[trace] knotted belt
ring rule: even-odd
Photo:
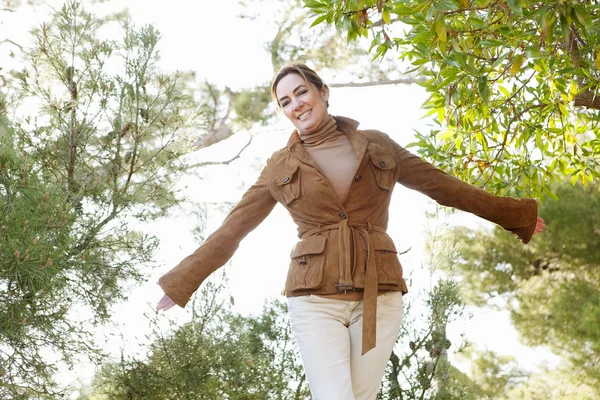
[[[366,246],[366,268],[363,301],[362,351],[362,356],[376,346],[376,326],[378,283],[378,277],[375,259],[373,252],[374,248],[370,232],[376,232],[386,234],[386,229],[373,225],[369,222],[362,224],[354,224],[345,219],[339,223],[328,225],[313,229],[303,234],[302,238],[308,237],[328,231],[339,229],[338,242],[338,264],[340,280],[335,289],[341,293],[353,290],[352,274],[356,261],[356,245],[353,253],[354,257],[350,257],[353,239],[358,235],[363,239]]]

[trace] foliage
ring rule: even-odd
[[[525,1],[521,0],[338,0],[303,0],[316,17],[314,24],[325,22],[336,26],[340,32],[346,32],[349,41],[372,36],[371,50],[377,59],[393,48],[402,59],[412,65],[412,71],[427,79],[421,84],[431,95],[423,106],[438,125],[428,133],[418,133],[414,144],[420,154],[463,179],[497,193],[510,193],[540,197],[544,192],[552,195],[548,185],[566,176],[586,184],[599,177],[600,131],[600,55],[598,51],[600,36],[600,4],[592,0]]]
[[[80,399],[105,400],[129,398],[149,399],[257,399],[305,399],[309,394],[308,388],[286,315],[287,309],[284,303],[276,301],[268,302],[260,315],[246,317],[233,313],[228,299],[223,299],[222,288],[212,282],[202,287],[200,294],[194,297],[193,320],[166,333],[160,327],[160,319],[155,315],[152,320],[153,330],[147,356],[142,359],[124,357],[118,362],[106,364],[97,375],[91,395],[83,395]]]
[[[600,387],[599,367],[600,363],[600,336],[597,329],[600,318],[600,264],[597,228],[600,222],[600,191],[597,183],[588,186],[563,184],[552,189],[560,196],[560,202],[545,202],[540,204],[540,213],[548,223],[546,231],[537,237],[527,246],[522,246],[510,234],[499,229],[489,232],[484,232],[463,228],[452,229],[446,237],[446,250],[452,253],[453,260],[445,266],[464,278],[463,287],[466,298],[478,305],[490,304],[501,305],[510,309],[513,321],[523,340],[530,345],[546,345],[570,362],[578,373],[572,379],[596,388]]]
[[[126,284],[143,281],[143,269],[153,265],[152,255],[158,240],[140,231],[139,224],[163,216],[168,208],[179,203],[172,183],[186,167],[181,157],[186,151],[183,138],[196,123],[198,114],[188,81],[180,75],[164,75],[156,68],[159,33],[151,26],[137,28],[127,23],[120,26],[125,38],[120,42],[101,39],[97,33],[111,21],[100,20],[85,11],[79,3],[69,2],[56,11],[51,21],[33,30],[34,45],[27,53],[23,69],[13,74],[8,93],[16,102],[1,101],[0,222],[2,232],[0,267],[0,396],[4,399],[29,399],[58,396],[52,376],[60,362],[70,365],[79,357],[101,355],[91,337],[94,327],[110,318],[110,306],[126,296]],[[7,114],[15,116],[11,125]]]
[[[448,360],[448,350],[453,344],[448,340],[446,330],[447,324],[462,314],[463,308],[456,283],[450,280],[441,280],[429,290],[417,297],[421,299],[405,305],[405,313],[397,344],[391,356],[385,374],[382,386],[377,399],[475,399],[479,389],[470,379],[451,365]],[[459,344],[454,344],[456,352],[461,350]]]
[[[470,347],[463,350],[460,354],[460,358],[465,359],[469,362],[471,379],[476,383],[479,390],[478,395],[480,399],[497,399],[504,398],[509,391],[514,388],[522,385],[528,379],[528,374],[518,366],[516,359],[513,356],[499,355],[489,351],[479,352]]]
[[[153,316],[153,329],[146,355],[142,357],[123,357],[118,361],[105,364],[98,372],[91,388],[79,400],[107,400],[127,398],[152,399],[196,399],[201,398],[222,399],[229,398],[252,399],[308,399],[309,393],[297,348],[288,323],[286,305],[277,301],[267,303],[259,316],[242,316],[232,312],[229,300],[212,281],[201,288],[200,294],[195,296],[192,321],[164,333],[159,317]],[[457,288],[452,282],[439,282],[431,294],[429,305],[433,311],[420,330],[407,320],[400,335],[399,350],[392,355],[378,399],[474,399],[478,389],[469,378],[449,365],[446,354],[450,344],[445,335],[445,326],[461,309],[457,295]]]
[[[574,371],[563,368],[556,369],[558,370],[543,371],[537,374],[530,376],[526,382],[509,391],[503,399],[511,400],[528,399],[550,399],[573,400],[592,400],[598,398],[598,390],[583,383],[578,379]]]

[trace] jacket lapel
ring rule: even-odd
[[[295,157],[306,163],[316,166],[316,164],[308,154],[305,149],[303,145],[297,130],[294,130],[288,142],[287,147],[290,153]]]
[[[338,129],[344,133],[350,142],[354,149],[356,154],[357,160],[357,169],[359,168],[365,155],[366,150],[368,146],[368,140],[361,134],[357,133],[357,129],[359,122],[349,118],[337,116],[334,116],[335,121],[336,119]]]

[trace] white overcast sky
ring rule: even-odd
[[[275,2],[266,1],[258,2],[260,18],[254,21],[238,19],[238,14],[243,11],[236,0],[204,1],[180,0],[162,1],[128,0],[108,2],[95,6],[100,12],[115,11],[127,6],[136,25],[153,23],[163,35],[160,44],[161,64],[164,69],[195,70],[200,81],[204,79],[236,89],[271,80],[272,72],[269,55],[263,46],[275,33],[268,17],[273,13]],[[285,280],[290,249],[297,239],[295,228],[287,212],[278,205],[268,219],[243,242],[226,271],[230,280],[229,290],[235,299],[235,310],[242,313],[259,313],[266,299],[279,297]],[[343,115],[359,120],[362,128],[375,128],[386,132],[400,144],[405,145],[412,141],[413,129],[426,129],[420,104],[427,98],[424,90],[416,85],[331,90],[330,112],[335,115]],[[155,283],[159,277],[198,246],[190,232],[197,222],[187,216],[163,221],[150,227],[161,238],[161,249],[157,257],[162,267],[154,271],[147,284],[132,290],[128,301],[115,307],[115,317],[121,336],[110,339],[107,345],[118,352],[119,348],[137,349],[148,331],[148,323],[143,314],[151,311],[163,293]],[[262,129],[240,159],[230,165],[206,168],[200,177],[187,177],[181,183],[190,199],[206,203],[236,202],[256,178],[261,166],[272,152],[285,146],[292,126],[281,116],[278,123],[267,129]],[[406,274],[414,273],[407,300],[416,294],[417,288],[430,286],[428,275],[420,269],[423,260],[424,232],[428,223],[422,210],[433,207],[431,201],[417,193],[398,186],[393,197],[389,232],[400,250],[411,248],[409,253],[401,257]],[[452,324],[450,331],[453,343],[458,343],[460,334],[464,332],[470,341],[501,354],[514,354],[525,368],[530,369],[541,360],[557,361],[545,349],[531,349],[519,344],[517,333],[511,325],[508,313],[489,310],[474,310],[472,318]],[[26,43],[28,26],[43,21],[50,8],[39,5],[35,10],[25,7],[18,13],[0,13],[0,41],[6,36],[21,43]],[[194,154],[199,161],[225,160],[232,157],[247,141],[248,133],[241,133],[224,142]],[[83,366],[77,371],[60,375],[63,382],[71,382],[77,377],[87,380],[93,373],[91,366]],[[212,207],[210,211],[207,232],[215,230],[226,215]],[[4,45],[0,47],[0,65],[6,70],[13,60],[6,58],[9,47]],[[168,312],[173,317],[185,322],[190,314],[185,310],[176,308]],[[481,222],[463,216],[463,221]],[[49,1],[55,7],[62,2]],[[358,97],[370,101],[355,101]]]

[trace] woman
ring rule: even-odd
[[[517,235],[526,244],[533,234],[544,230],[543,220],[537,216],[537,205],[534,200],[497,197],[452,177],[404,149],[383,133],[375,130],[357,130],[358,122],[344,117],[333,117],[328,114],[329,89],[315,72],[303,64],[291,64],[281,69],[274,79],[271,89],[274,99],[295,128],[286,147],[271,156],[256,182],[245,194],[220,227],[194,252],[161,278],[159,283],[166,294],[157,307],[165,310],[176,304],[184,307],[193,293],[209,275],[228,261],[244,237],[264,220],[278,202],[287,208],[298,227],[299,242],[293,247],[284,293],[288,298],[290,320],[314,400],[365,400],[375,399],[388,360],[398,334],[402,318],[402,295],[408,291],[393,241],[386,233],[389,203],[396,182],[426,194],[440,204],[464,210],[496,223]]]

